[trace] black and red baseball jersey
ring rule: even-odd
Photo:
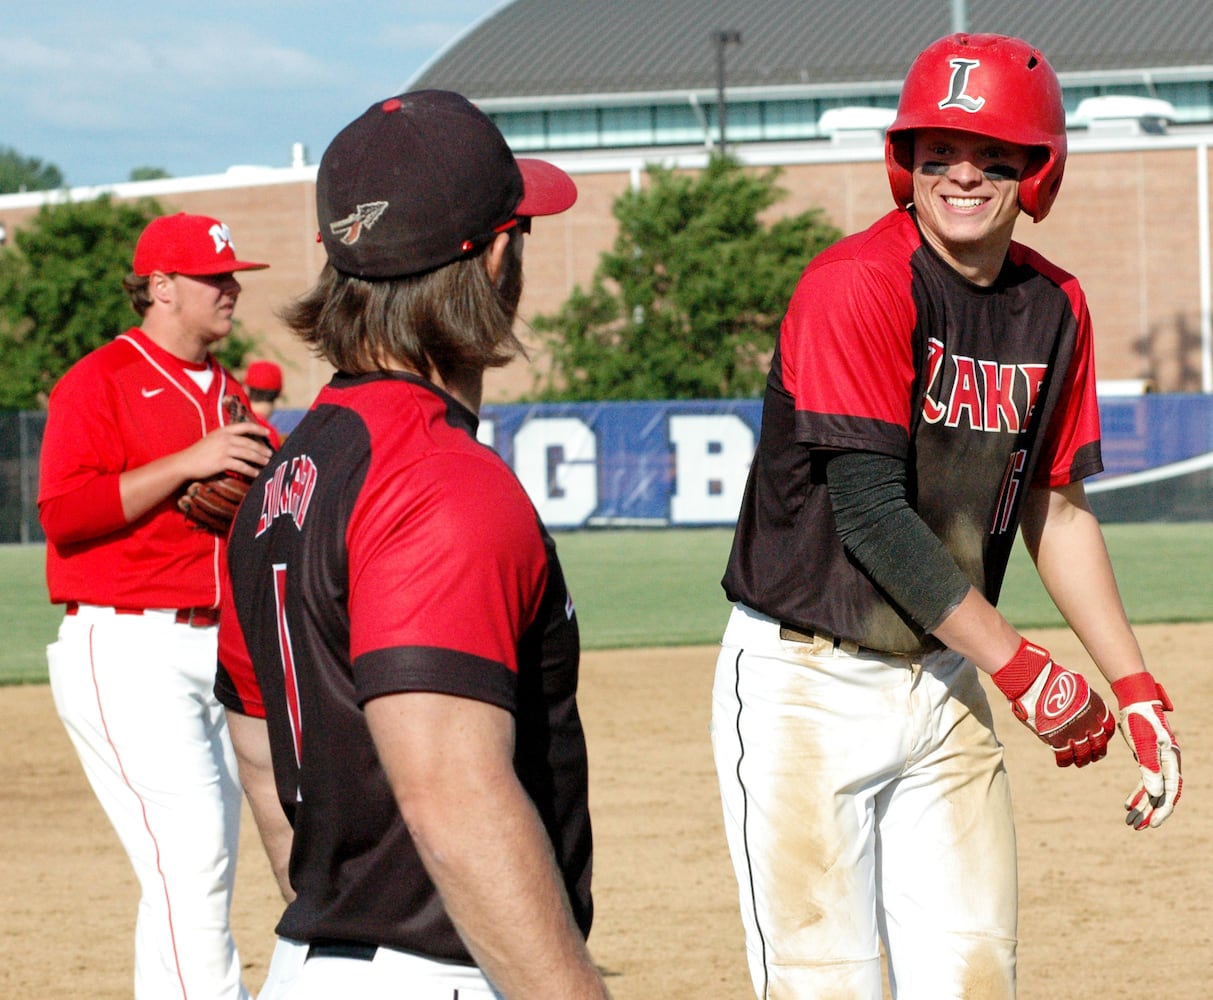
[[[971,283],[938,257],[920,237],[912,211],[898,210],[818,255],[804,271],[784,320],[767,383],[759,444],[752,464],[723,585],[730,600],[805,630],[820,630],[880,650],[913,654],[938,645],[903,615],[847,556],[835,530],[823,459],[829,450],[866,450],[905,460],[910,503],[949,550],[969,579],[991,601],[997,600],[1028,488],[1069,484],[1102,470],[1090,318],[1078,281],[1021,244],[1013,243],[998,280],[989,287]]]
[[[438,692],[482,700],[514,713],[516,725],[515,769],[546,825],[579,927],[588,934],[592,910],[589,886],[591,852],[585,743],[576,703],[579,654],[578,623],[552,541],[518,480],[497,454],[475,440],[476,416],[429,383],[410,374],[336,375],[257,480],[234,523],[228,551],[233,599],[221,622],[217,697],[232,710],[267,719],[278,795],[295,831],[289,876],[298,895],[277,926],[280,935],[305,942],[323,938],[368,942],[471,964],[406,829],[363,716],[362,705],[378,695],[410,691]]]

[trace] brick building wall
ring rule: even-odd
[[[1082,280],[1095,325],[1098,370],[1102,379],[1150,379],[1161,392],[1201,390],[1200,228],[1198,222],[1198,157],[1210,158],[1208,147],[1140,144],[1127,150],[1071,149],[1061,194],[1048,219],[1037,225],[1022,217],[1016,236]],[[305,408],[332,371],[293,339],[276,318],[276,310],[309,287],[325,261],[317,238],[312,167],[259,173],[245,185],[225,175],[222,185],[183,180],[117,186],[115,198],[154,197],[168,210],[208,214],[228,223],[240,256],[271,263],[271,269],[242,276],[243,291],[237,314],[258,345],[257,354],[279,361],[285,372],[284,406]],[[520,310],[522,339],[532,346],[532,364],[542,365],[545,359],[524,323],[529,316],[554,311],[576,285],[588,286],[600,254],[611,247],[617,231],[611,208],[616,197],[641,178],[640,159],[582,160],[571,157],[558,160],[576,176],[579,202],[566,215],[538,220],[526,243],[526,285]],[[817,205],[845,233],[864,227],[893,207],[879,151],[870,150],[847,158],[784,165],[780,185],[788,194],[773,211],[792,213]],[[509,402],[533,387],[531,364],[517,362],[486,377],[485,402]],[[0,219],[12,231],[37,211],[36,199],[27,196],[0,196]]]

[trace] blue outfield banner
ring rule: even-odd
[[[734,524],[759,431],[762,405],[760,400],[695,402],[627,402],[483,406],[478,437],[497,451],[517,474],[547,525],[554,529],[623,526],[726,526]],[[1141,396],[1104,398],[1100,401],[1105,472],[1088,483],[1091,493],[1103,492],[1144,473],[1160,473],[1171,465],[1182,469],[1213,467],[1213,396],[1194,394],[1146,394]],[[275,413],[275,424],[288,432],[302,414],[296,410]],[[1213,519],[1212,500],[1201,519]]]
[[[518,476],[546,524],[552,528],[611,526],[695,526],[734,524],[759,431],[762,405],[760,400],[701,402],[634,402],[484,406],[478,437],[498,451]]]
[[[1102,452],[1105,470],[1098,479],[1126,476],[1194,460],[1213,454],[1213,396],[1198,394],[1146,394],[1141,396],[1100,398]]]
[[[762,403],[758,400],[485,405],[478,437],[497,450],[518,475],[546,523],[553,529],[653,526],[731,526],[735,521],[760,427]],[[1135,522],[1213,520],[1213,394],[1148,394],[1100,398],[1105,471],[1086,484],[1094,509],[1103,520]],[[0,542],[38,542],[44,540],[37,518],[38,460],[45,412],[0,412]],[[274,425],[287,434],[304,415],[304,410],[284,409],[273,414]]]

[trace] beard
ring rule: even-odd
[[[522,247],[523,241],[521,234],[511,233],[509,242],[495,286],[503,307],[511,321],[515,318],[523,289]]]

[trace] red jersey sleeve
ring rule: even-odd
[[[780,343],[784,387],[792,394],[797,415],[797,436],[803,443],[826,447],[880,451],[902,457],[907,450],[914,398],[915,365],[912,336],[916,320],[910,289],[911,274],[908,265],[893,255],[875,253],[870,247],[853,239],[844,241],[817,257],[800,278],[781,328]]]
[[[434,454],[384,480],[349,523],[350,651],[354,662],[361,654],[387,648],[450,651],[516,672],[519,639],[535,618],[546,581],[547,557],[536,513],[515,477],[490,454],[483,458],[455,452]]]
[[[97,376],[90,358],[68,371],[52,391],[40,454],[39,511],[41,524],[48,540],[60,545],[104,535],[126,526],[119,489],[119,476],[126,462],[119,429],[114,421],[115,405],[106,397],[109,383]]]

